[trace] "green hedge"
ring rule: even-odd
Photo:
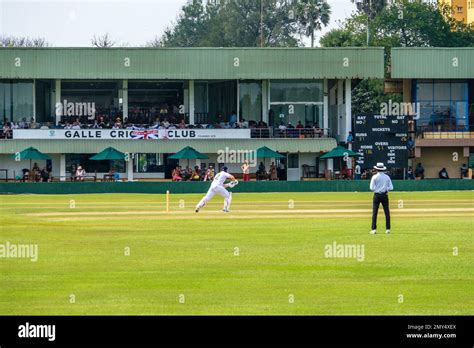
[[[102,183],[96,182],[84,182],[80,183],[68,182],[62,183],[57,182],[53,183],[0,183],[0,193],[5,194],[77,194],[100,193],[137,193],[164,194],[168,190],[173,193],[205,193],[209,187],[209,182],[183,182],[179,183],[165,182],[106,182]],[[356,191],[363,192],[369,191],[369,181],[319,181],[285,182],[242,182],[231,191],[236,192],[352,192]],[[474,190],[474,180],[452,179],[448,180],[428,179],[429,180],[406,181],[393,181],[395,191],[436,191],[459,190]]]

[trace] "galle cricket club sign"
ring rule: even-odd
[[[28,129],[13,129],[13,139],[34,139],[81,140],[184,140],[207,139],[247,139],[251,138],[250,129],[146,129],[135,128],[131,129],[38,129],[34,130]]]

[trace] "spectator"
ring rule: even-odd
[[[43,182],[49,182],[50,180],[50,174],[45,166],[41,171],[41,177]]]
[[[274,162],[273,161],[270,167],[270,180],[278,180],[277,171],[276,166]]]
[[[182,119],[179,124],[178,127],[180,129],[185,129],[186,127],[186,125],[184,119]]]
[[[256,173],[257,180],[264,180],[268,179],[268,177],[266,171],[265,164],[264,166],[263,162],[260,162],[258,169]]]
[[[355,180],[360,180],[361,178],[361,168],[359,164],[356,164],[354,173],[355,175]]]
[[[297,125],[296,126],[297,129],[303,129],[304,127],[304,125],[300,122],[302,121],[298,121]]]
[[[200,181],[201,176],[200,174],[200,170],[198,166],[195,166],[193,172],[192,170],[191,181]]]
[[[413,180],[415,179],[412,167],[409,167],[407,173],[407,179],[409,180]]]
[[[247,160],[246,159],[241,167],[243,174],[243,181],[246,182],[250,181],[250,166]]]
[[[28,181],[30,177],[30,170],[25,168],[23,169],[22,170],[23,175],[22,180],[23,182]]]
[[[466,164],[462,164],[462,166],[460,168],[460,173],[461,179],[466,178],[467,178],[468,174],[468,168]]]
[[[424,166],[423,168],[422,163],[418,163],[415,169],[415,177],[418,179],[424,179]]]
[[[38,164],[35,162],[32,169],[34,171],[39,171],[40,170]]]
[[[175,182],[179,182],[183,180],[183,177],[182,179],[181,175],[178,165],[172,172],[172,181]]]
[[[281,131],[285,131],[287,128],[284,122],[282,121],[281,121],[279,126],[279,130]]]
[[[75,180],[78,181],[84,181],[84,179],[86,175],[86,171],[79,165],[76,170],[75,176]]]
[[[410,137],[407,142],[408,149],[411,150],[414,148],[415,144],[414,139],[413,141],[412,137]]]
[[[203,181],[212,181],[214,178],[214,173],[215,175],[214,169],[212,165],[211,164],[207,170],[206,169],[205,175]]]
[[[167,118],[165,118],[162,123],[162,126],[166,129],[168,129],[170,127],[170,123]]]
[[[350,131],[347,137],[346,142],[348,144],[352,144],[354,140],[352,132]]]
[[[323,133],[322,129],[321,129],[317,123],[313,126],[314,132],[316,137],[321,137]]]
[[[442,168],[442,169],[439,173],[439,178],[442,179],[449,179],[449,176],[447,171],[446,168]]]
[[[237,115],[235,111],[232,111],[230,116],[229,123],[231,126],[232,128],[234,125],[237,121]]]

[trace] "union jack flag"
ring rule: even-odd
[[[142,139],[146,140],[151,139],[158,139],[159,137],[159,130],[155,128],[149,129],[133,127],[133,131],[132,131],[131,135],[133,139]]]

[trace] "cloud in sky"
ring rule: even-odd
[[[58,47],[90,47],[92,36],[108,33],[115,41],[133,46],[140,46],[151,40],[156,36],[161,36],[166,27],[170,26],[176,19],[181,7],[188,0],[80,0],[46,0],[0,0],[0,34],[7,35],[37,37],[43,37],[52,45]],[[349,0],[329,0],[333,13],[330,25],[323,33],[337,26],[337,21],[348,17],[355,7]],[[317,37],[322,36],[319,32]]]

